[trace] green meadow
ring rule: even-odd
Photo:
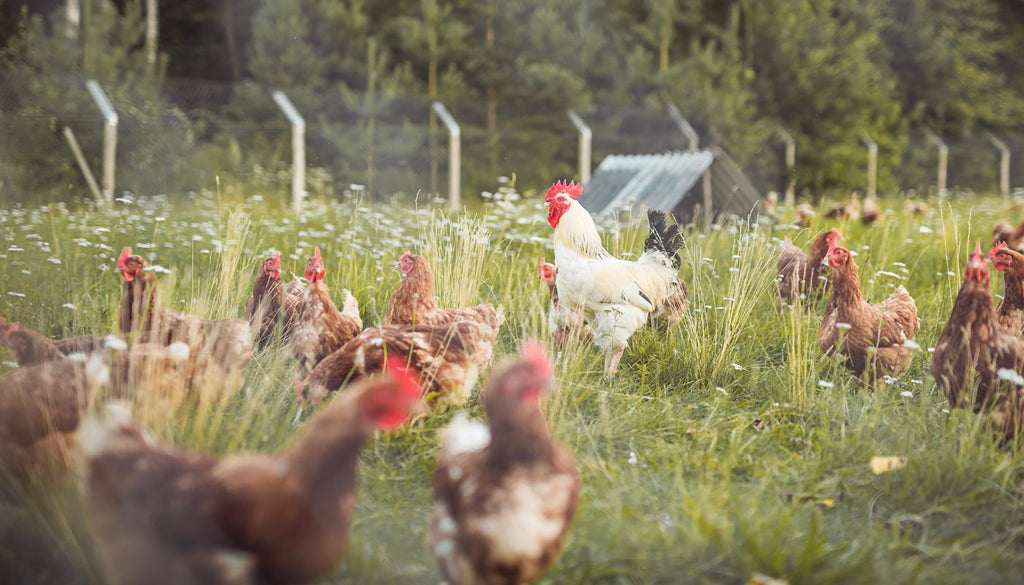
[[[756,573],[798,584],[879,583],[903,584],[1016,582],[1024,572],[1024,459],[1015,445],[1001,446],[971,412],[952,411],[928,372],[931,353],[962,281],[962,268],[977,239],[988,250],[994,221],[1024,216],[1004,198],[964,197],[930,201],[927,216],[903,215],[901,200],[880,200],[891,211],[875,225],[818,218],[808,230],[791,225],[792,210],[780,210],[777,224],[726,223],[705,233],[688,228],[681,274],[691,289],[686,317],[666,333],[646,328],[633,336],[616,378],[602,375],[603,354],[589,343],[575,343],[556,356],[556,385],[543,406],[553,433],[575,456],[584,483],[579,507],[564,553],[541,581],[553,584],[711,583],[744,584]],[[505,188],[475,211],[452,215],[427,205],[357,199],[311,200],[300,215],[277,198],[206,192],[175,200],[160,197],[117,200],[112,207],[51,205],[0,210],[0,316],[55,337],[114,332],[121,287],[114,260],[125,245],[151,260],[166,305],[208,318],[242,317],[260,261],[280,249],[285,281],[300,274],[315,245],[324,253],[328,285],[338,301],[344,288],[357,297],[365,327],[378,324],[401,275],[392,267],[406,249],[431,260],[440,307],[491,302],[505,311],[494,363],[509,357],[524,338],[547,339],[548,291],[535,275],[540,256],[554,257],[541,193]],[[868,392],[816,345],[821,307],[783,307],[775,296],[776,258],[785,238],[805,247],[818,231],[835,226],[842,232],[842,244],[855,252],[866,299],[880,300],[902,284],[917,301],[921,327],[911,369]],[[441,582],[429,548],[430,480],[441,430],[456,412],[448,408],[370,443],[363,454],[357,512],[347,553],[329,582],[351,584]],[[274,344],[252,358],[242,387],[184,397],[155,407],[143,383],[134,396],[137,420],[166,445],[215,454],[273,452],[290,443],[317,411],[307,409],[293,428],[297,405],[291,384],[296,366],[286,350]],[[54,482],[42,475],[0,501],[0,583],[102,583],[75,481]],[[620,257],[638,257],[647,231],[641,217],[600,222],[606,248]],[[906,467],[876,476],[868,464],[873,455],[905,457]],[[465,407],[471,417],[481,417],[477,387]],[[15,367],[0,349],[0,373]],[[994,291],[1002,292],[1001,277],[993,276]]]

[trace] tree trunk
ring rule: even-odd
[[[158,0],[146,0],[146,58],[150,73],[155,76],[158,72],[157,67],[158,35]]]
[[[488,100],[487,113],[487,128],[489,132],[493,134],[497,131],[497,107],[498,91],[494,86],[489,84],[487,88],[487,96]],[[493,54],[495,43],[493,0],[488,0],[487,7],[486,47],[488,54]]]
[[[670,4],[676,0],[664,0],[661,28],[659,51],[659,73],[664,74],[668,71],[669,65],[669,50],[673,35],[673,11]]]
[[[374,110],[375,106],[375,94],[377,79],[377,59],[375,38],[370,37],[368,41],[368,70],[367,91],[365,101],[366,111],[368,116],[367,123],[366,172],[366,191],[372,196],[374,192],[375,173],[374,158],[375,118]]]
[[[67,0],[66,8],[67,18],[67,24],[66,35],[68,39],[77,40],[79,33],[79,29],[81,21],[81,10],[79,0]]]
[[[436,1],[428,0],[423,0],[423,9],[426,28],[428,52],[429,56],[428,73],[428,97],[431,103],[438,99],[438,37],[439,13]],[[438,129],[438,122],[436,113],[432,106],[428,112],[430,159],[430,188],[433,193],[438,192],[438,184],[439,166],[436,134]]]
[[[241,70],[239,62],[236,35],[233,20],[233,5],[232,0],[225,0],[224,21],[225,38],[232,72],[233,79],[237,81],[241,76]]]

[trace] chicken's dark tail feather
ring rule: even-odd
[[[674,268],[679,268],[681,261],[678,252],[684,245],[684,238],[677,225],[666,226],[666,213],[655,210],[648,210],[648,220],[650,228],[650,233],[645,241],[644,250],[656,250],[665,254],[671,261]]]

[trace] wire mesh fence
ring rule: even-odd
[[[430,101],[422,97],[337,90],[332,92],[263,87],[256,84],[177,79],[163,82],[156,91],[141,91],[130,87],[106,88],[119,117],[115,196],[125,191],[143,194],[188,192],[215,186],[218,177],[243,183],[248,190],[289,192],[292,155],[290,123],[271,97],[274,88],[284,90],[306,121],[307,192],[314,196],[329,196],[354,187],[377,197],[404,194],[421,198],[448,195],[448,135],[443,125],[431,118]],[[31,104],[8,80],[0,79],[0,159],[3,199],[10,200],[45,191],[53,198],[53,184],[69,195],[86,193],[85,182],[61,133],[64,126],[72,128],[95,174],[101,167],[103,118],[85,90],[85,78],[67,77],[43,99]],[[525,112],[514,103],[503,103],[493,114],[494,128],[490,128],[487,104],[482,100],[462,99],[445,103],[461,126],[463,199],[496,187],[498,177],[517,177],[521,186],[543,185],[558,177],[578,177],[578,135],[566,112]],[[609,154],[647,154],[687,148],[689,142],[665,110],[633,105],[598,103],[582,116],[593,131],[593,165]],[[943,137],[949,147],[947,187],[953,191],[997,192],[1000,185],[1000,153],[982,131],[966,137]],[[891,170],[897,189],[924,192],[937,188],[937,150],[920,131],[913,130],[898,166]],[[781,141],[775,140],[761,148],[756,160],[740,161],[760,191],[783,190],[787,179]],[[1011,150],[1011,187],[1024,184],[1024,135],[1001,136]],[[864,160],[842,162],[866,168],[866,150]],[[797,144],[797,152],[814,145]]]

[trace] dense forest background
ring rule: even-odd
[[[664,110],[675,104],[699,132],[702,145],[725,148],[764,192],[794,179],[799,197],[817,197],[864,189],[866,178],[865,135],[879,144],[879,189],[884,193],[934,189],[936,152],[925,134],[929,128],[950,145],[949,184],[955,191],[996,191],[999,159],[988,133],[1004,139],[1013,151],[1013,185],[1024,183],[1024,2],[1007,0],[159,0],[156,53],[146,51],[146,0],[0,0],[0,196],[4,201],[82,196],[85,184],[61,132],[72,127],[94,169],[99,169],[102,121],[84,86],[87,79],[98,79],[119,113],[117,190],[149,195],[212,188],[217,179],[249,190],[287,190],[290,153],[289,125],[269,95],[283,89],[306,118],[310,193],[328,195],[356,183],[374,195],[444,192],[446,139],[428,104],[440,99],[463,125],[463,179],[470,193],[495,186],[496,177],[516,175],[526,189],[576,174],[576,134],[566,112],[573,108],[595,129],[595,166],[605,154],[662,151],[687,145]],[[783,171],[780,128],[797,140],[794,176]]]

